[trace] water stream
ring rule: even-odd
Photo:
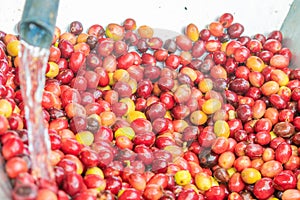
[[[5,172],[4,166],[5,166],[3,157],[1,155],[0,158],[0,189],[0,199],[2,200],[6,200],[11,198],[11,192],[12,188],[10,184],[9,180]],[[1,145],[0,147],[1,149]]]
[[[50,181],[54,180],[54,172],[49,160],[50,144],[49,136],[46,127],[45,129],[42,107],[41,103],[42,99],[43,92],[45,84],[45,72],[48,60],[49,50],[42,48],[30,45],[23,41],[21,41],[20,54],[20,66],[19,73],[20,85],[24,102],[25,116],[28,133],[28,137],[30,156],[32,164],[31,172],[36,180],[42,179]]]

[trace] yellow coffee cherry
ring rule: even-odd
[[[213,89],[213,82],[212,80],[208,78],[204,78],[204,79],[200,81],[198,85],[198,89],[203,93],[205,93]]]
[[[117,195],[118,198],[122,195],[125,190],[126,189],[123,189],[119,190],[119,191]]]
[[[211,176],[210,176],[204,172],[200,172],[195,175],[195,183],[198,188],[202,191],[206,191],[210,189],[211,188],[213,183],[212,182]]]
[[[271,197],[266,200],[279,200],[279,199],[275,197]]]
[[[289,76],[283,71],[279,69],[274,69],[271,73],[271,80],[276,81],[279,85],[280,86],[284,86],[288,84],[289,82]]]
[[[125,136],[129,138],[131,140],[135,137],[135,133],[133,129],[130,127],[127,126],[119,128],[115,131],[114,136],[116,138],[120,136]]]
[[[109,85],[108,85],[104,87],[98,87],[98,89],[102,91],[106,91],[111,90],[111,86]]]
[[[272,131],[270,131],[271,139],[272,140],[278,136]]]
[[[213,177],[211,175],[212,185],[213,186],[219,186],[219,184],[217,180]]]
[[[7,51],[10,56],[14,57],[18,56],[20,45],[20,41],[18,40],[14,40],[10,41],[7,45]]]
[[[115,81],[119,81],[128,82],[130,77],[129,73],[127,73],[129,72],[123,69],[118,69],[114,72],[113,73],[113,80]]]
[[[104,178],[104,174],[102,170],[98,167],[91,167],[86,170],[85,175],[91,174],[95,174],[101,176],[103,178]]]
[[[94,140],[94,134],[89,131],[80,131],[82,132],[78,132],[75,136],[76,140],[80,143],[88,146],[92,144],[93,144]]]
[[[230,134],[230,128],[228,124],[225,120],[217,120],[214,124],[214,133],[215,133],[217,137],[223,137],[228,138]]]
[[[191,23],[186,27],[186,31],[185,32],[188,38],[192,40],[194,42],[198,40],[199,38],[199,32],[198,28],[195,24]]]
[[[124,116],[126,116],[131,112],[135,110],[135,104],[133,100],[128,97],[126,97],[121,99],[120,98],[120,102],[126,103],[128,108],[127,111]]]
[[[146,117],[144,113],[143,112],[134,110],[134,111],[129,112],[127,116],[127,121],[130,123],[136,119],[141,118],[146,119]]]
[[[193,111],[190,116],[190,120],[192,124],[197,125],[203,125],[205,122],[206,124],[206,122],[208,118],[206,114],[203,111],[199,110],[195,110],[197,111]]]
[[[11,116],[12,112],[13,112],[11,103],[8,100],[4,99],[0,99],[0,115],[5,116],[3,117],[9,118]]]
[[[226,50],[226,48],[229,42],[226,42],[222,43],[221,47],[221,51],[225,52]]]
[[[217,110],[221,109],[222,103],[221,105],[221,101],[217,99],[212,98],[207,100],[203,103],[202,107],[202,111],[207,114],[212,114],[216,112]]]
[[[260,72],[265,68],[265,65],[262,59],[256,56],[252,56],[248,57],[246,61],[246,65],[251,71]]]
[[[53,78],[57,76],[59,72],[59,67],[57,63],[53,62],[49,62],[49,66],[50,64],[49,70],[46,74],[47,77],[49,78]]]
[[[174,177],[176,184],[183,186],[189,184],[191,181],[191,177],[192,179],[190,172],[187,170],[179,170],[179,171],[175,173]]]
[[[230,167],[232,168],[227,169],[227,173],[228,173],[230,177],[235,173],[236,173],[236,169],[234,167]]]
[[[114,85],[116,81],[115,81],[113,77],[114,75],[114,73],[113,72],[109,72],[108,74],[109,80],[109,84],[110,86]]]
[[[173,119],[172,116],[172,115],[170,110],[167,110],[165,116],[163,117],[171,120]]]
[[[261,174],[257,169],[253,168],[246,168],[244,169],[243,169],[241,173],[241,177],[244,182],[248,184],[253,184],[257,182],[257,181],[261,179]]]

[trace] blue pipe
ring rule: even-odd
[[[49,48],[52,42],[55,28],[56,24],[57,13],[58,13],[59,0],[26,0],[22,16],[20,23],[20,38],[31,45],[43,48]]]

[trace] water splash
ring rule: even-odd
[[[25,114],[26,123],[28,131],[28,137],[30,156],[32,164],[32,168],[31,170],[32,174],[37,180],[39,179],[50,180],[48,181],[54,180],[54,174],[49,158],[50,146],[50,142],[48,133],[45,127],[44,122],[43,113],[41,104],[43,92],[45,84],[45,72],[48,60],[49,54],[49,50],[44,48],[33,46],[21,40],[20,55],[20,64],[19,73],[20,85],[24,104]]]
[[[12,188],[10,184],[9,180],[6,174],[5,173],[4,165],[4,160],[2,156],[0,155],[0,186],[0,199],[2,200],[6,200],[11,199],[11,192]],[[1,149],[1,145],[0,147]]]

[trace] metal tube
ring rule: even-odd
[[[49,49],[48,48],[50,47],[53,37],[56,24],[56,20],[58,11],[59,0],[26,0],[23,11],[22,18],[20,22],[20,38],[31,45]]]

